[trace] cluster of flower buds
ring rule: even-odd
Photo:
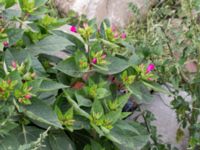
[[[13,81],[9,80],[5,81],[6,80],[1,80],[0,83],[0,100],[8,100],[9,96],[10,98],[11,93],[15,87],[17,83],[17,81]]]
[[[27,105],[31,104],[31,99],[33,95],[31,92],[32,88],[33,87],[28,87],[26,83],[25,83],[19,91],[19,89],[15,91],[15,96],[18,100],[18,102],[23,104]]]
[[[128,75],[127,71],[124,71],[121,76],[121,77],[123,84],[128,85],[132,84],[134,81],[136,76],[134,75]]]
[[[146,68],[143,64],[136,68],[136,70],[140,75],[142,79],[151,81],[156,79],[156,77],[152,72],[154,69],[155,71],[155,65],[151,63],[152,64],[149,64]]]
[[[36,73],[34,72],[27,72],[25,71],[26,65],[25,63],[21,63],[21,65],[18,65],[16,61],[12,61],[11,64],[11,70],[13,71],[17,70],[20,74],[20,75],[24,76],[21,78],[25,81],[32,80],[36,77]]]
[[[93,28],[92,30],[92,26],[91,28],[87,23],[84,23],[82,28],[78,28],[78,30],[76,26],[71,26],[70,29],[71,32],[76,33],[78,32],[85,41],[89,41],[90,36],[94,33]]]
[[[112,25],[111,30],[113,34],[115,39],[121,38],[122,39],[126,39],[127,36],[125,32],[120,33],[117,29],[118,28],[114,25]]]
[[[23,63],[20,64],[22,65],[18,65],[16,61],[12,61],[11,64],[11,69],[12,71],[16,70],[20,72],[20,73],[24,73],[23,72],[25,68],[25,64]]]
[[[121,32],[118,30],[117,30],[116,26],[113,25],[112,27],[108,28],[106,28],[105,33],[106,33],[106,37],[108,41],[114,42],[119,39],[125,40],[127,36],[125,32]]]
[[[94,53],[93,51],[91,54],[92,58],[91,62],[93,63],[91,64],[104,65],[108,64],[108,60],[107,62],[106,59],[107,55],[102,51],[101,51]]]

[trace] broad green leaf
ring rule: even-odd
[[[17,17],[20,17],[21,11],[19,10],[9,8],[9,9],[4,10],[3,13],[3,17],[4,15],[6,19],[11,20]]]
[[[38,8],[45,5],[45,3],[49,0],[35,0],[35,8]]]
[[[121,114],[121,110],[116,110],[118,111],[111,111],[106,114],[101,118],[109,120],[113,123],[111,124],[113,124],[117,122],[120,118]]]
[[[67,39],[60,36],[52,35],[49,36],[43,39],[35,44],[28,47],[27,46],[27,50],[29,50],[33,55],[37,55],[42,53],[45,54],[52,54],[56,52],[64,50],[67,46],[73,46],[73,44],[68,40]]]
[[[70,138],[66,135],[64,131],[57,131],[59,132],[54,132],[50,133],[48,138],[49,140],[49,142],[51,146],[52,150],[76,150],[74,143],[72,142]]]
[[[82,71],[81,72],[75,62],[74,57],[69,57],[71,58],[68,58],[65,60],[59,63],[56,67],[56,69],[57,69],[62,72],[70,76],[75,77],[83,77],[81,76],[85,73]]]
[[[90,127],[90,123],[88,119],[84,117],[77,115],[75,115],[74,118],[75,121],[73,125],[73,129],[75,130],[79,130],[84,129],[88,130],[92,127]]]
[[[5,138],[0,139],[0,149],[3,150],[18,150],[20,146],[21,145],[29,143],[35,141],[39,138],[39,135],[43,133],[46,130],[43,130],[34,126],[23,126],[15,129],[11,132],[9,136],[3,137]],[[44,144],[47,147],[40,148],[37,150],[49,150],[48,143],[47,145],[46,140]]]
[[[16,3],[16,0],[5,0],[6,4],[6,6],[4,7],[8,8],[12,6]]]
[[[104,20],[101,24],[100,29],[100,33],[103,38],[106,39],[105,31],[107,27],[108,29],[110,27],[110,23],[108,19],[104,19]]]
[[[62,128],[62,127],[58,119],[56,114],[51,107],[40,100],[38,99],[33,99],[31,100],[32,104],[28,106],[26,106],[20,107],[25,115],[31,119],[32,120],[39,123],[48,125],[53,126],[57,128]]]
[[[24,30],[22,29],[11,28],[7,30],[7,33],[9,41],[9,45],[12,45],[16,43],[20,40],[21,40],[24,32]]]
[[[16,137],[13,135],[8,135],[8,136],[1,138],[0,136],[0,149],[3,150],[15,150],[18,146],[19,148],[20,143],[18,142]]]
[[[91,113],[95,116],[93,117],[95,117],[99,118],[100,117],[104,114],[104,110],[100,100],[95,100],[92,105]]]
[[[92,105],[92,104],[91,100],[88,99],[81,95],[76,92],[75,94],[76,98],[77,101],[79,106],[82,107],[80,106],[91,107]]]
[[[156,83],[151,83],[144,81],[142,81],[143,84],[148,87],[156,91],[157,92],[159,92],[171,95],[171,93],[170,93],[160,85]]]
[[[69,87],[61,83],[59,83],[55,81],[49,79],[45,80],[47,79],[43,80],[40,86],[40,87],[39,91],[42,92],[46,92],[60,89]]]
[[[120,42],[125,48],[129,50],[129,53],[130,51],[133,55],[135,52],[135,47],[132,45],[128,43],[123,40],[120,41]]]
[[[148,134],[140,133],[137,128],[137,126],[134,126],[134,124],[129,123],[125,121],[120,121],[116,123],[114,127],[107,136],[110,140],[114,142],[120,150],[138,150],[143,148],[147,143],[149,139],[149,135]]]
[[[101,40],[105,45],[114,49],[115,48],[120,48],[118,45],[106,40],[102,39]]]
[[[91,145],[86,145],[84,148],[84,150],[105,150],[97,141],[91,140]]]
[[[116,74],[121,72],[128,68],[129,66],[128,60],[127,62],[126,60],[116,57],[111,57],[113,56],[109,57],[108,55],[107,60],[110,64],[109,64],[105,70],[103,70],[99,68],[97,68],[93,69],[100,73],[108,75]]]
[[[40,101],[42,101],[48,105],[53,105],[56,100],[56,97],[58,93],[58,90],[54,90],[54,91],[45,92],[41,92],[38,94],[38,98],[42,100]]]
[[[19,125],[12,120],[8,121],[5,120],[5,122],[2,122],[2,118],[0,121],[0,127],[1,125],[0,132],[0,136],[10,135],[9,134],[9,132],[14,129]]]
[[[101,99],[106,97],[110,95],[109,91],[107,89],[103,88],[98,88],[96,91],[96,99]]]
[[[85,118],[89,119],[90,117],[88,113],[82,109],[80,107],[76,102],[76,101],[72,99],[69,95],[66,90],[63,90],[68,101],[73,107],[76,112],[80,115],[85,117]]]
[[[135,53],[129,58],[129,63],[132,67],[133,64],[133,66],[138,65],[142,62],[143,59],[144,58],[140,56]]]
[[[133,94],[134,98],[135,101],[139,103],[143,103],[151,101],[153,97],[150,93],[150,91],[141,83],[143,82],[138,81],[136,82],[135,82],[131,85],[128,87],[129,91]]]
[[[81,37],[78,37],[75,35],[70,34],[62,31],[56,30],[54,31],[53,32],[53,33],[59,36],[63,37],[67,39],[75,45],[72,46],[76,49],[74,50],[80,50],[85,51],[85,46],[84,42],[79,38]]]

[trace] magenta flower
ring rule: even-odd
[[[3,43],[4,47],[9,47],[9,43],[6,41],[4,42]]]
[[[153,64],[149,64],[146,70],[146,73],[148,73],[155,69],[155,65]]]
[[[97,58],[93,58],[92,61],[93,64],[97,64]]]
[[[71,26],[70,29],[70,31],[76,33],[77,31],[77,30],[76,26]]]
[[[126,33],[122,33],[121,35],[121,39],[126,39]]]

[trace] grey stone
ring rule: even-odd
[[[83,0],[53,0],[55,1],[55,5],[62,14],[67,14],[67,12],[71,9],[79,13],[80,14],[84,14],[90,19],[95,17],[96,18],[98,23],[102,21],[103,19],[107,18],[113,23],[119,26],[123,27],[129,23],[134,17],[133,13],[128,9],[128,3],[130,3],[130,2],[134,4],[138,7],[142,17],[144,17],[148,11],[151,6],[157,2],[157,0]]]

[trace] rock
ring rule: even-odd
[[[141,16],[145,16],[151,6],[157,2],[157,0],[108,0],[60,0],[53,0],[55,1],[55,5],[58,9],[61,14],[67,14],[67,12],[71,9],[79,13],[80,14],[85,14],[89,19],[94,18],[96,17],[98,23],[102,21],[103,19],[108,18],[111,22],[112,23],[117,25],[123,27],[129,23],[134,17],[133,13],[129,10],[128,5],[130,2],[136,5],[139,9]]]
[[[161,140],[166,144],[170,144],[173,146],[174,146],[180,150],[186,150],[187,148],[188,141],[189,135],[188,131],[186,128],[184,131],[185,134],[183,139],[178,143],[176,141],[176,134],[178,127],[179,129],[179,124],[176,118],[176,114],[175,110],[173,110],[170,104],[173,99],[173,97],[171,97],[165,94],[159,93],[155,93],[153,96],[153,101],[149,103],[143,104],[141,106],[142,110],[148,110],[154,114],[156,120],[152,122],[153,125],[157,127],[157,132],[160,136],[161,134]],[[192,101],[191,96],[189,96],[187,92],[182,91],[178,94],[183,97],[184,97],[186,101],[190,102]],[[139,112],[134,112],[132,116],[129,118],[130,120],[134,118],[138,115]],[[143,118],[139,116],[138,121],[143,122],[144,122]]]

